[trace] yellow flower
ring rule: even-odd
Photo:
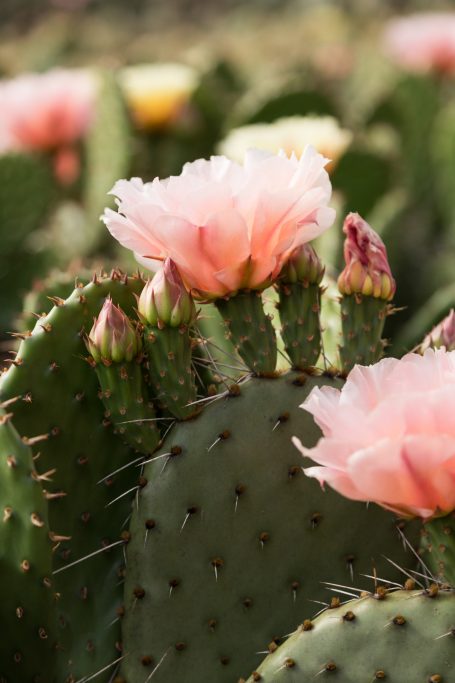
[[[147,64],[125,67],[120,74],[120,84],[134,120],[139,127],[145,129],[153,129],[165,127],[177,119],[187,103],[198,83],[198,75],[196,71],[188,66],[176,63],[160,63],[158,64]]]

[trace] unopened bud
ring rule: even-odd
[[[141,339],[137,331],[121,308],[114,305],[111,299],[107,298],[98,317],[95,321],[86,342],[89,351],[96,362],[128,362],[132,360],[140,353],[142,346]]]
[[[303,244],[295,249],[281,271],[280,278],[285,284],[293,284],[299,282],[306,282],[310,284],[320,284],[324,274],[324,268],[313,247],[309,244]]]
[[[338,288],[341,293],[346,295],[355,294],[361,294],[386,301],[391,300],[395,294],[396,286],[388,261],[386,247],[379,236],[358,213],[350,213],[345,219],[343,230],[346,236],[344,247],[344,256],[346,265],[338,279]]]
[[[446,351],[455,351],[455,312],[452,308],[447,316],[427,334],[421,345],[419,350],[422,352],[429,348],[437,349],[440,348],[445,348]]]
[[[138,311],[141,318],[146,324],[156,327],[179,327],[183,325],[189,325],[196,319],[196,310],[192,297],[185,287],[175,263],[168,257],[164,262],[163,266],[145,286],[140,296],[138,304]]]

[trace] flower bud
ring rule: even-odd
[[[429,348],[437,349],[442,347],[446,349],[446,351],[455,351],[455,312],[452,308],[448,315],[426,335],[419,349],[422,353]]]
[[[166,258],[162,267],[145,286],[140,296],[138,304],[138,312],[144,323],[156,327],[179,327],[183,325],[189,325],[195,320],[196,310],[192,297],[185,287],[179,272],[175,264],[170,258]]]
[[[396,284],[391,272],[387,257],[386,247],[379,236],[358,213],[350,213],[345,219],[343,230],[346,236],[344,247],[344,256],[346,265],[338,279],[338,289],[343,295],[361,294],[386,301],[390,301],[394,296],[396,289]]]
[[[287,284],[294,284],[298,282],[306,282],[309,284],[320,284],[324,274],[324,268],[320,260],[312,246],[307,243],[296,248],[292,253],[289,259],[284,266],[280,274],[280,279]]]
[[[103,362],[107,364],[114,362],[118,363],[132,361],[141,351],[142,345],[140,336],[122,309],[114,305],[111,298],[107,298],[98,317],[95,321],[86,342],[87,347],[96,363]]]

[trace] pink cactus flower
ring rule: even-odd
[[[74,149],[75,145],[86,133],[92,121],[94,112],[95,80],[90,74],[84,71],[56,69],[43,74],[26,74],[11,80],[0,81],[0,144],[2,151],[15,150],[30,152],[38,151],[55,154],[55,173],[63,183],[73,181],[79,170],[79,159]]]
[[[181,175],[144,184],[139,178],[118,181],[111,192],[118,198],[118,213],[107,209],[103,218],[111,233],[124,246],[134,251],[139,261],[148,268],[154,269],[153,259],[162,259],[168,256],[175,262],[188,288],[199,298],[215,298],[232,294],[243,288],[262,289],[275,278],[294,249],[325,231],[334,222],[334,210],[328,207],[331,191],[330,180],[324,167],[328,160],[308,146],[299,159],[294,155],[289,158],[283,153],[276,155],[249,149],[242,166],[222,156],[186,164]]]
[[[427,12],[392,20],[387,27],[384,38],[385,50],[394,61],[407,70],[417,72],[426,72],[433,71],[445,74],[455,74],[455,12]]]
[[[455,402],[455,352],[429,350],[423,355],[411,353],[400,360],[388,358],[368,367],[355,366],[341,390],[328,387],[315,388],[301,407],[313,415],[324,435],[314,448],[305,448],[295,436],[293,441],[300,451],[318,464],[304,470],[307,476],[316,478],[323,486],[326,482],[341,494],[351,499],[375,502],[404,516],[418,516],[425,519],[451,512],[455,507],[455,421],[453,417]]]
[[[346,218],[342,229],[346,236],[344,246],[344,257],[346,266],[340,275],[338,281],[338,288],[342,294],[361,294],[387,300],[393,299],[396,289],[396,284],[391,272],[387,257],[386,247],[379,236],[359,214],[351,213]]]

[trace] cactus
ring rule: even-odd
[[[14,408],[15,426],[23,436],[48,435],[47,439],[36,445],[35,454],[40,453],[36,463],[39,475],[55,470],[50,483],[46,483],[50,525],[61,537],[53,556],[55,589],[61,596],[58,605],[61,647],[58,651],[58,673],[60,681],[72,676],[75,680],[95,672],[117,659],[120,637],[116,609],[121,602],[122,529],[129,512],[130,498],[121,495],[129,489],[137,490],[138,471],[133,466],[123,471],[121,477],[109,477],[111,473],[139,457],[124,445],[122,435],[116,436],[104,414],[105,409],[98,397],[98,382],[95,372],[85,360],[87,354],[83,339],[108,294],[129,313],[135,302],[133,294],[139,292],[143,284],[141,280],[127,280],[114,272],[112,277],[77,288],[66,301],[60,300],[46,317],[39,319],[32,333],[25,336],[14,364],[2,378],[1,387],[2,400],[20,396]],[[89,563],[77,561],[95,552]]]
[[[455,674],[454,634],[455,591],[449,588],[440,589],[434,584],[427,589],[415,589],[413,581],[408,581],[406,590],[389,590],[379,587],[371,594],[364,594],[353,600],[339,604],[338,599],[333,607],[325,611],[312,621],[307,619],[278,649],[273,642],[270,647],[271,653],[251,676],[247,683],[259,681],[266,683],[308,683],[320,676],[323,680],[332,676],[338,683],[359,683],[363,681],[389,680],[404,683],[440,683],[452,681]]]
[[[306,596],[321,597],[318,585],[321,577],[347,581],[352,573],[371,572],[371,558],[385,554],[403,562],[406,558],[391,516],[383,511],[366,511],[362,505],[345,501],[335,494],[323,495],[316,484],[300,476],[299,458],[290,441],[296,409],[314,383],[340,383],[331,376],[287,374],[272,379],[254,378],[230,388],[227,405],[223,394],[197,418],[174,428],[141,477],[135,466],[143,461],[143,449],[135,453],[124,444],[125,434],[118,422],[113,434],[98,394],[98,380],[90,364],[85,362],[84,338],[107,296],[131,313],[134,293],[139,295],[143,282],[122,280],[115,272],[111,278],[78,287],[66,301],[55,299],[56,306],[23,341],[16,360],[1,382],[2,397],[23,396],[15,411],[16,423],[23,434],[42,433],[50,435],[40,446],[39,473],[58,468],[48,492],[51,524],[59,524],[60,542],[53,559],[56,589],[62,595],[57,607],[61,626],[57,669],[59,677],[84,677],[105,669],[109,677],[121,657],[118,615],[125,613],[123,628],[128,655],[125,660],[126,672],[157,664],[169,646],[172,652],[161,672],[162,680],[168,680],[169,666],[188,666],[179,644],[191,640],[190,624],[203,621],[211,599],[228,624],[235,624],[236,642],[227,639],[224,625],[212,637],[213,650],[204,639],[212,635],[209,625],[201,635],[203,646],[191,645],[191,668],[197,678],[211,666],[216,676],[230,677],[248,670],[257,640],[292,627],[296,608]],[[125,605],[121,608],[117,572],[123,576],[120,548],[128,540],[132,546],[129,552]],[[150,629],[149,618],[137,621],[152,593],[158,601],[150,616],[160,628]],[[245,561],[254,564],[238,602],[229,603],[228,593],[241,591]],[[267,593],[280,595],[280,608],[266,618]],[[195,555],[188,568],[189,577],[178,576],[176,563],[191,556]],[[127,536],[121,536],[133,498],[138,502]],[[315,441],[317,432],[309,417],[304,431],[307,441]],[[220,530],[224,527],[224,537],[234,544],[231,550],[220,543]],[[148,557],[162,538],[154,554],[160,561],[150,566]],[[250,623],[264,622],[254,638]],[[269,558],[259,585],[257,573]],[[287,510],[285,528],[277,522]],[[132,406],[126,400],[125,422]],[[203,564],[214,583],[208,585]],[[121,468],[120,476],[108,476]],[[235,296],[230,303],[235,314]],[[343,518],[343,534],[338,523]],[[353,535],[343,535],[346,527]],[[99,396],[106,402],[105,390]],[[301,544],[292,543],[301,536]]]
[[[170,260],[149,284],[116,273],[77,287],[67,300],[55,296],[53,309],[38,320],[32,333],[24,333],[19,352],[0,382],[0,400],[15,399],[15,424],[21,435],[43,435],[34,456],[49,508],[50,528],[58,531],[58,543],[51,559],[58,600],[53,609],[58,620],[58,643],[50,676],[59,681],[113,680],[119,671],[130,683],[213,680],[232,681],[255,667],[257,649],[292,628],[307,599],[324,600],[321,579],[344,584],[375,571],[397,578],[384,556],[399,565],[414,561],[400,534],[403,525],[389,512],[346,500],[335,492],[323,493],[316,482],[302,476],[299,456],[290,439],[297,431],[307,447],[313,445],[320,434],[312,418],[297,409],[315,385],[340,386],[343,380],[334,369],[326,373],[311,368],[321,349],[320,308],[322,267],[312,249],[302,248],[250,285],[256,289],[242,289],[248,278],[208,294],[223,319],[233,346],[225,364],[236,372],[236,349],[248,370],[232,384],[215,362],[202,377],[196,374],[196,359],[211,360],[210,343],[200,337],[192,295],[202,297],[204,289],[187,290],[190,272],[183,275]],[[339,284],[345,298],[352,296],[363,323],[361,351],[379,356],[379,332],[370,318],[370,299],[385,307],[394,294],[394,285],[382,243],[358,215],[347,220],[357,237]],[[274,282],[281,298],[281,323],[290,363],[300,371],[277,372],[277,337],[259,291]],[[343,370],[356,357],[345,328]],[[291,320],[304,292],[302,326]],[[411,524],[406,531],[409,546],[416,544],[416,527]],[[218,387],[208,386],[211,374],[218,376]],[[51,470],[54,481],[43,483]]]
[[[83,202],[86,214],[86,230],[84,236],[79,245],[80,253],[84,248],[84,253],[90,253],[99,248],[105,237],[99,218],[106,204],[106,195],[116,179],[122,177],[128,173],[131,158],[130,143],[130,130],[127,111],[117,83],[113,74],[107,71],[100,73],[100,85],[98,97],[96,120],[92,126],[85,143],[86,163]]]
[[[18,331],[23,332],[33,329],[36,323],[36,316],[43,316],[50,312],[55,303],[55,296],[59,299],[67,299],[76,287],[78,282],[82,282],[84,285],[91,281],[92,274],[88,271],[76,272],[70,267],[67,271],[54,270],[50,271],[45,277],[34,281],[30,290],[23,298],[22,306],[22,310],[17,318],[15,326]]]
[[[430,194],[433,180],[427,170],[431,163],[430,145],[425,145],[425,141],[431,138],[437,112],[439,95],[436,81],[431,76],[407,75],[398,82],[392,93],[371,113],[368,124],[385,123],[391,125],[398,130],[401,138],[402,151],[405,158],[405,164],[400,170],[404,173],[406,184],[420,202]]]
[[[52,206],[56,196],[56,189],[50,166],[43,158],[17,153],[0,155],[0,235],[1,239],[0,278],[2,294],[0,298],[1,315],[0,320],[3,330],[11,325],[11,315],[20,307],[20,298],[30,285],[33,278],[40,275],[44,264],[42,254],[33,254],[33,249],[27,241],[33,232],[41,227]],[[11,285],[16,280],[15,286]]]
[[[191,296],[186,290],[180,275],[175,265],[170,259],[166,259],[163,267],[144,288],[138,302],[138,313],[145,326],[144,340],[148,355],[148,364],[151,380],[161,407],[168,410],[180,420],[194,413],[194,402],[196,398],[196,387],[192,362],[192,352],[190,340],[190,328],[196,317],[196,309]]]
[[[279,302],[278,306],[282,328],[281,332],[285,343],[285,350],[291,361],[293,367],[298,369],[316,365],[321,351],[321,334],[320,313],[321,289],[320,284],[324,274],[324,270],[313,248],[309,245],[305,245],[296,250],[289,260],[281,274],[279,289]]]
[[[357,363],[368,365],[381,359],[385,343],[381,338],[386,317],[391,313],[392,308],[388,302],[394,297],[396,286],[389,267],[385,245],[380,238],[358,214],[350,213],[345,220],[343,230],[346,235],[344,247],[345,267],[338,279],[338,287],[342,295],[341,308],[343,344],[339,351],[343,370],[347,372]]]
[[[436,179],[435,188],[436,196],[440,206],[440,211],[444,219],[446,233],[452,243],[455,230],[455,213],[453,203],[451,200],[451,188],[453,188],[453,179],[455,155],[455,106],[450,104],[439,112],[435,122],[432,141],[431,149],[434,171]]]
[[[455,586],[455,513],[437,518],[427,521],[422,530],[422,542],[421,553],[424,561],[438,580],[449,583],[450,585]]]
[[[252,378],[247,383],[235,384],[194,420],[173,428],[163,447],[143,470],[147,484],[142,490],[130,524],[131,538],[128,546],[123,627],[125,652],[129,652],[122,668],[127,681],[140,681],[157,666],[155,681],[231,681],[254,666],[256,652],[264,642],[289,631],[308,599],[323,600],[322,578],[345,584],[354,576],[373,572],[373,558],[379,573],[387,570],[383,554],[407,565],[411,560],[402,547],[393,518],[387,513],[321,491],[320,487],[302,476],[298,455],[291,443],[291,436],[300,429],[306,444],[315,442],[319,434],[311,419],[302,420],[298,407],[314,385],[339,385],[341,381],[330,377],[289,373],[277,378]]]
[[[6,627],[0,642],[0,682],[5,683],[23,682],[54,683],[53,664],[57,643],[57,625],[54,615],[55,598],[51,570],[52,544],[59,541],[55,533],[50,535],[47,514],[47,505],[40,483],[51,480],[52,472],[38,475],[35,469],[31,449],[25,440],[21,440],[13,426],[11,419],[13,414],[0,409],[0,499],[2,515],[0,530],[0,571],[2,579],[2,618]],[[14,410],[14,403],[4,407],[10,411]]]

